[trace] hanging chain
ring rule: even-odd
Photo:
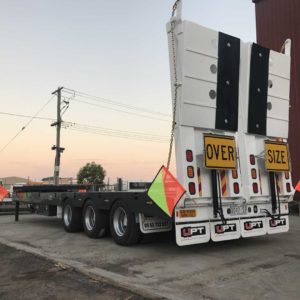
[[[173,105],[172,124],[171,133],[169,151],[167,163],[167,169],[169,169],[170,164],[171,160],[174,137],[174,134],[176,122],[175,120],[176,118],[176,112],[177,102],[178,88],[179,86],[177,80],[178,80],[177,76],[176,55],[175,37],[174,30],[176,25],[176,21],[174,19],[171,23],[171,36],[173,60],[174,81],[174,94]],[[173,17],[177,6],[178,1],[176,1],[173,7],[173,10],[172,15]]]
[[[172,11],[172,17],[174,17],[175,13],[175,12],[177,9],[178,4],[180,1],[181,0],[176,0],[176,1],[173,6]]]

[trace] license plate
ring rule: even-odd
[[[290,170],[289,157],[288,145],[287,143],[266,141],[265,144],[265,160],[266,170],[275,172],[282,171],[288,171]]]
[[[179,210],[179,217],[182,218],[196,217],[196,210]]]
[[[242,215],[246,214],[246,205],[234,205],[230,206],[231,213],[229,214],[234,215]]]
[[[236,146],[234,137],[228,136],[204,135],[205,160],[205,164],[206,168],[213,169],[237,169],[237,163]]]

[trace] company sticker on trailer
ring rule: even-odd
[[[281,171],[290,171],[288,145],[287,143],[266,141],[265,144],[265,154],[266,170],[268,171],[272,171],[276,172]]]
[[[237,169],[237,163],[236,146],[234,137],[228,136],[204,135],[205,160],[205,164],[206,168],[213,169]]]

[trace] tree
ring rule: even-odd
[[[106,172],[103,167],[99,164],[94,163],[96,162],[90,162],[92,163],[87,163],[84,167],[80,168],[80,169],[77,175],[77,180],[79,184],[102,184],[106,174]]]

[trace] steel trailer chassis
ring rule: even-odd
[[[32,206],[33,210],[41,214],[49,216],[57,216],[62,218],[64,229],[68,232],[77,232],[83,229],[88,236],[92,238],[102,237],[110,233],[117,244],[124,245],[131,245],[137,243],[143,233],[167,231],[171,230],[171,219],[150,199],[145,191],[141,192],[86,192],[86,187],[70,185],[50,186],[42,185],[44,186],[26,186],[14,188],[15,216],[15,221],[19,221],[19,211],[20,203],[28,204]],[[148,218],[152,218],[153,226],[143,226],[142,231],[140,229],[140,223],[150,219]]]

